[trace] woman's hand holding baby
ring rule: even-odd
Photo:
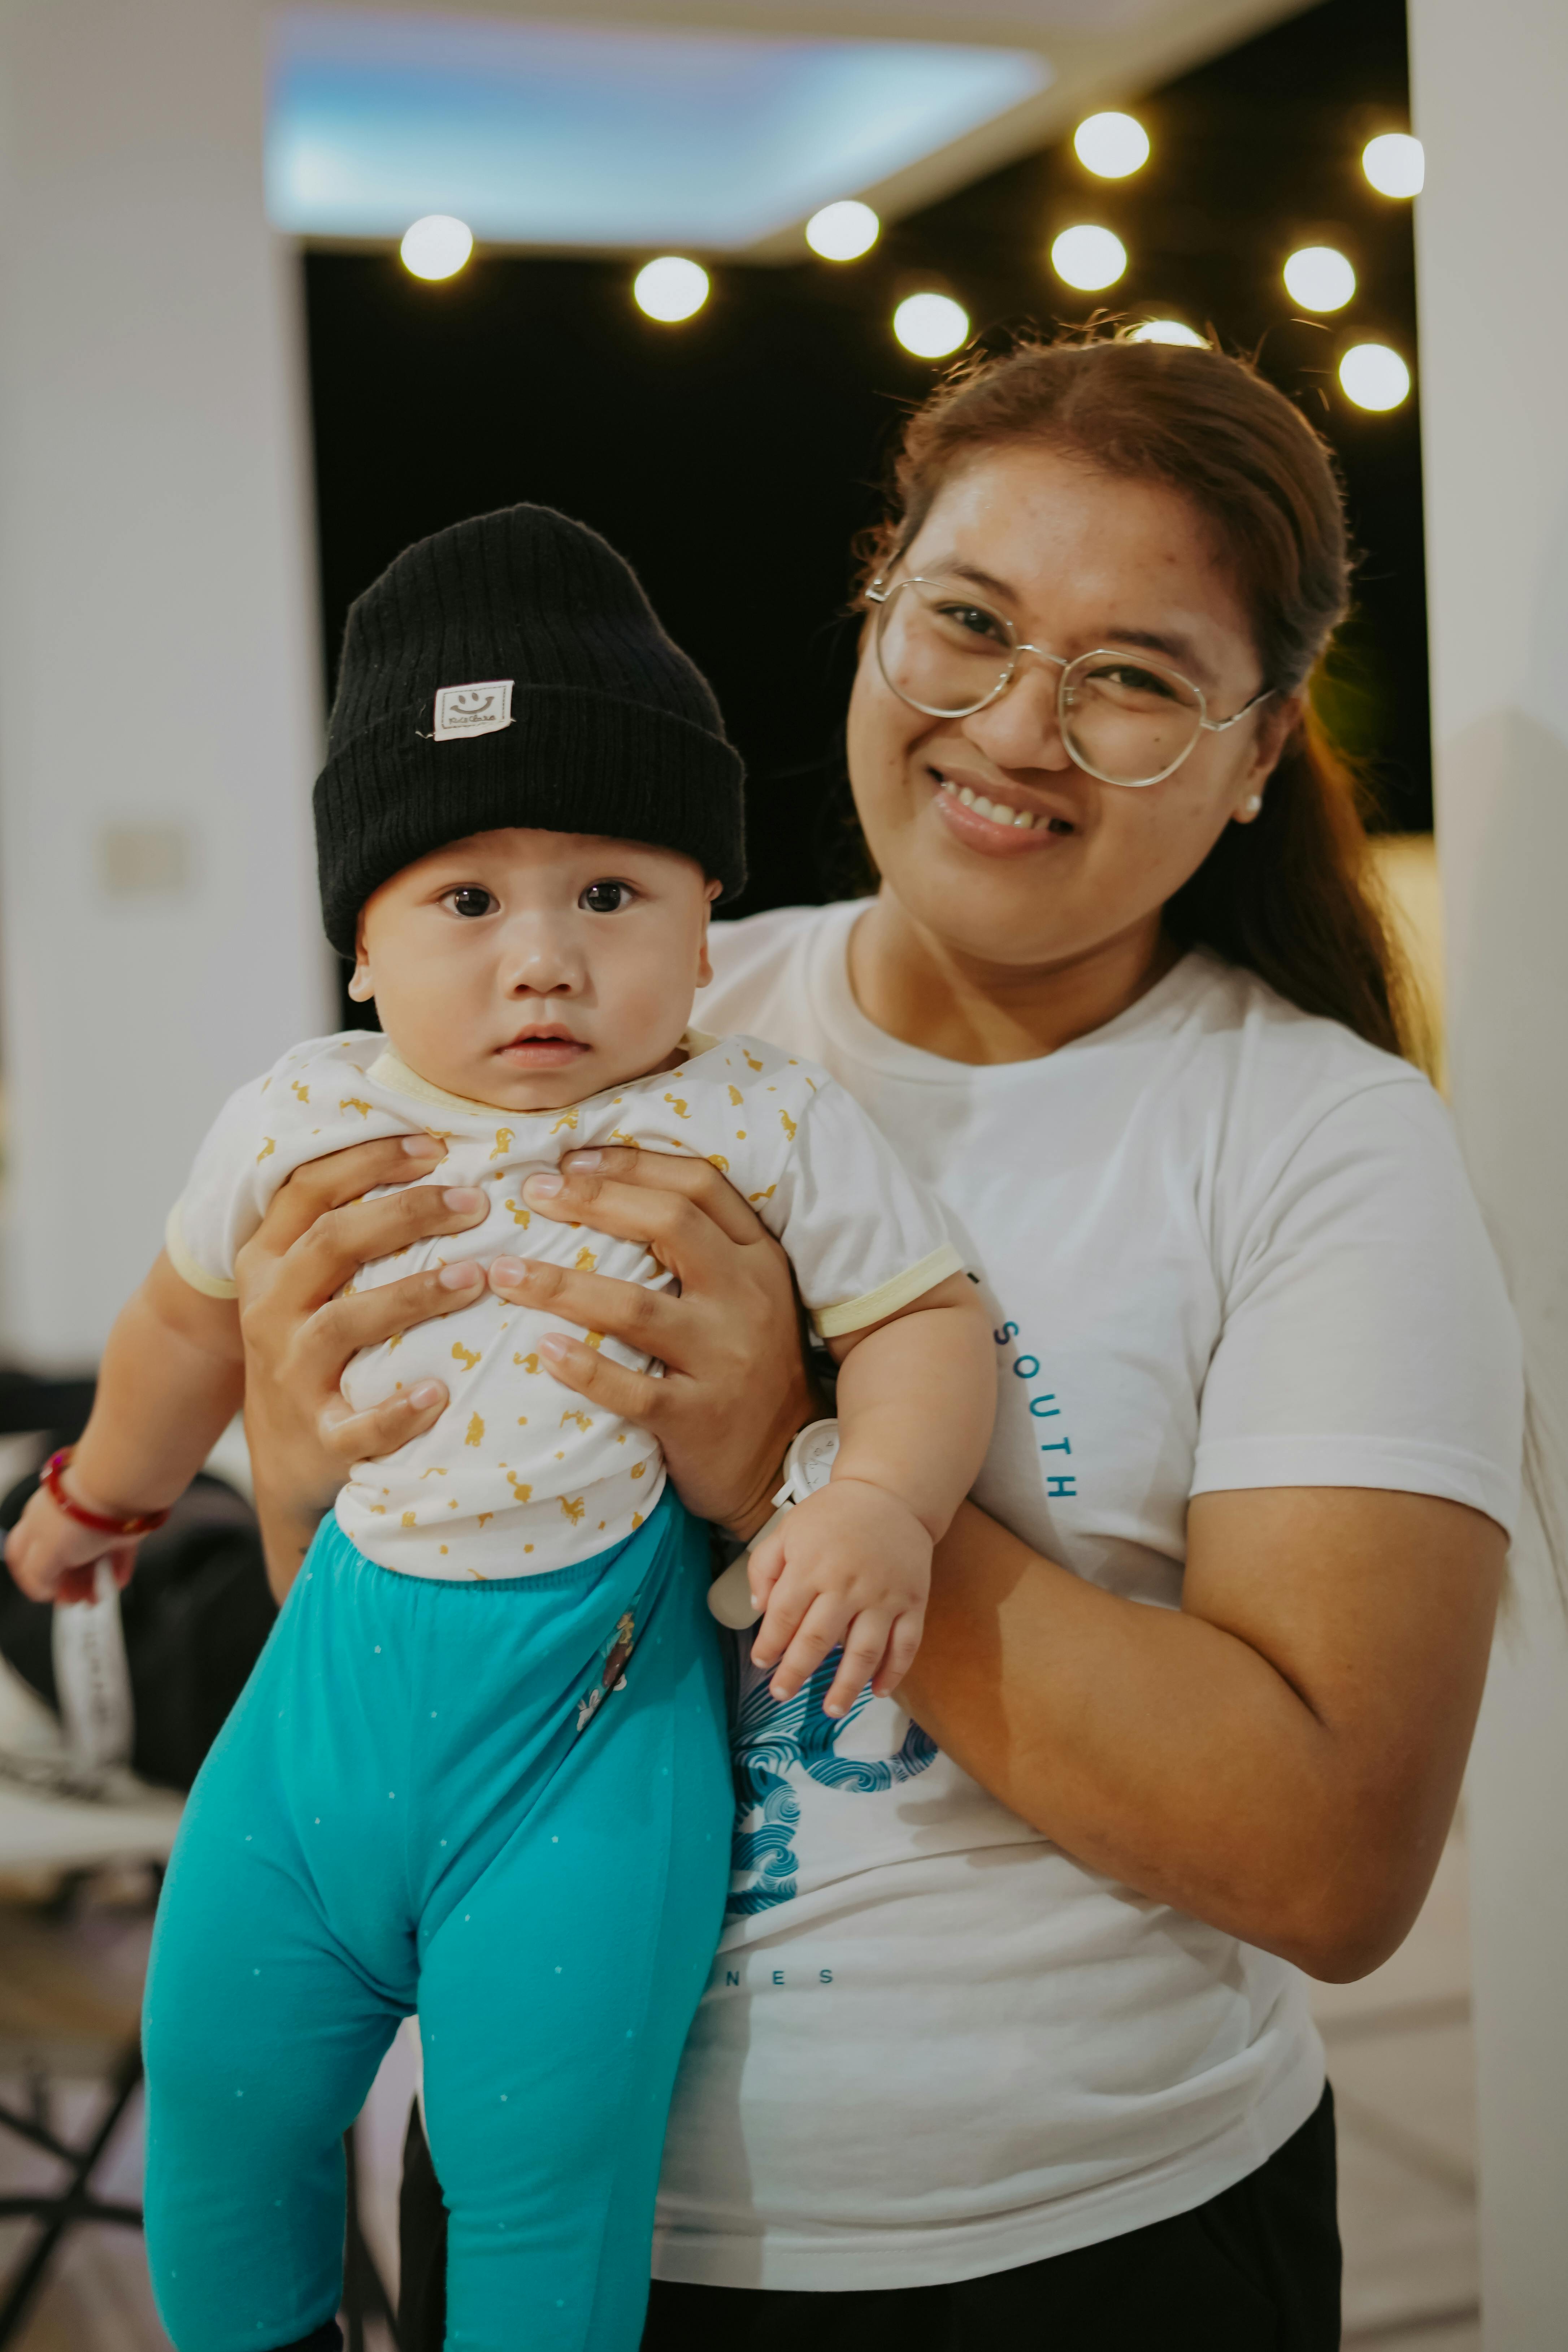
[[[427,1236],[466,1231],[487,1214],[483,1194],[419,1182],[438,1167],[445,1146],[425,1133],[362,1144],[298,1168],[278,1191],[257,1234],[237,1255],[236,1268],[246,1360],[245,1409],[247,1435],[258,1471],[257,1497],[275,1591],[280,1597],[354,1460],[381,1457],[432,1426],[447,1402],[444,1385],[426,1381],[363,1413],[353,1414],[342,1395],[342,1370],[356,1351],[468,1303],[483,1286],[484,1268],[467,1260],[345,1297],[340,1294],[362,1265]],[[383,1184],[406,1188],[371,1201],[360,1196]]]
[[[633,1371],[584,1342],[558,1334],[542,1342],[541,1354],[560,1384],[648,1431],[660,1442],[672,1480],[688,1509],[744,1538],[766,1521],[784,1451],[798,1431],[824,1410],[805,1369],[800,1314],[787,1257],[734,1187],[707,1161],[611,1147],[570,1154],[557,1177],[534,1178],[524,1190],[529,1206],[552,1220],[585,1223],[605,1234],[644,1242],[679,1283],[661,1290],[514,1257],[497,1258],[489,1276],[497,1295],[623,1341],[663,1363],[663,1377]]]
[[[842,1645],[843,1655],[822,1706],[828,1717],[843,1717],[868,1683],[879,1696],[891,1694],[913,1663],[921,1638],[933,1546],[931,1533],[900,1496],[860,1479],[837,1476],[795,1507],[751,1554],[752,1595],[767,1605],[751,1645],[753,1664],[773,1673],[771,1690],[780,1701],[793,1697],[830,1653]]]

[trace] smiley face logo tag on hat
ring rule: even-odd
[[[508,679],[440,688],[436,694],[434,740],[440,741],[501,730],[511,723],[511,701],[514,680]]]

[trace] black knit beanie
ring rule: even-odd
[[[630,566],[595,531],[547,508],[523,504],[468,520],[408,547],[351,607],[324,765],[313,793],[320,884],[327,938],[352,958],[358,914],[374,889],[404,867],[445,845],[485,830],[521,826],[621,837],[685,852],[732,896],[745,882],[741,758],[727,740],[714,694],[696,667],[665,634]]]

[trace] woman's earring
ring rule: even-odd
[[[1252,794],[1244,803],[1245,814],[1254,817],[1261,811],[1262,802],[1261,794]]]

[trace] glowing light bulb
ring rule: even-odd
[[[1342,358],[1338,371],[1341,385],[1347,397],[1357,406],[1372,411],[1384,412],[1399,406],[1408,395],[1411,386],[1410,372],[1404,359],[1389,346],[1377,343],[1363,343],[1351,347]]]
[[[969,316],[960,304],[947,296],[931,290],[912,294],[899,303],[893,317],[894,334],[902,346],[916,356],[932,359],[942,357],[959,348],[969,335]]]
[[[637,274],[633,289],[636,301],[646,315],[661,322],[676,323],[694,316],[705,304],[711,288],[709,274],[698,264],[683,257],[663,256],[647,262]]]
[[[880,221],[873,208],[856,200],[842,200],[819,209],[805,225],[805,235],[809,247],[823,258],[837,262],[854,260],[869,250],[879,236]]]
[[[1101,177],[1117,178],[1126,177],[1140,169],[1148,159],[1152,147],[1147,132],[1136,119],[1120,111],[1102,111],[1089,116],[1078,126],[1073,141],[1076,152],[1086,168]]]
[[[1285,285],[1292,299],[1304,309],[1322,312],[1339,310],[1350,301],[1356,289],[1355,273],[1348,258],[1335,248],[1313,246],[1292,252],[1282,267]]]
[[[1169,319],[1157,319],[1145,321],[1131,331],[1126,339],[1131,341],[1157,343],[1205,349],[1209,348],[1207,339],[1181,321]]]
[[[1362,163],[1366,180],[1379,192],[1390,197],[1407,198],[1420,194],[1424,184],[1424,150],[1420,140],[1405,133],[1387,133],[1373,138],[1363,151]]]
[[[454,275],[465,266],[473,251],[474,238],[467,224],[451,215],[434,215],[422,217],[411,225],[400,241],[400,257],[410,273],[425,280],[442,280]]]
[[[1082,290],[1100,289],[1116,282],[1126,270],[1128,257],[1123,244],[1112,232],[1096,226],[1079,225],[1062,231],[1050,247],[1053,268],[1067,284]]]

